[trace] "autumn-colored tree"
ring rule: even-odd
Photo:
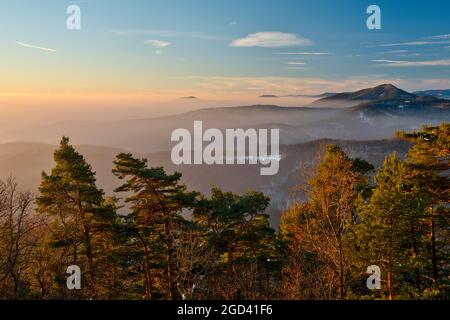
[[[0,299],[24,299],[32,290],[30,282],[31,269],[34,256],[34,247],[36,244],[33,237],[34,232],[40,226],[42,222],[34,213],[32,209],[34,198],[30,192],[24,192],[18,191],[18,186],[13,178],[9,178],[5,181],[0,181]]]
[[[309,199],[307,203],[296,205],[288,211],[288,215],[282,220],[281,231],[290,248],[295,251],[291,257],[297,257],[297,261],[291,261],[289,265],[301,264],[300,258],[307,255],[306,265],[315,264],[315,277],[322,280],[317,281],[319,289],[315,292],[315,298],[337,299],[346,299],[351,272],[354,265],[355,248],[354,237],[354,229],[357,221],[356,208],[356,201],[367,188],[367,178],[366,173],[374,168],[369,164],[361,159],[351,159],[338,147],[334,145],[328,145],[324,155],[305,189]],[[299,276],[303,273],[308,272],[309,268],[305,266]],[[320,281],[325,285],[320,287]],[[302,269],[297,267],[297,272]],[[314,293],[310,292],[308,296]]]
[[[113,174],[123,182],[115,191],[124,195],[124,203],[114,197],[107,197],[96,185],[95,172],[64,136],[54,155],[55,165],[49,174],[43,173],[37,199],[31,192],[22,192],[13,178],[0,182],[0,299],[324,299],[447,299],[450,295],[450,258],[449,175],[450,125],[445,123],[435,127],[424,127],[418,132],[397,134],[412,144],[407,159],[401,160],[395,153],[388,157],[376,174],[373,183],[369,182],[369,172],[374,169],[367,161],[349,158],[341,148],[330,144],[318,157],[306,183],[297,186],[303,193],[299,200],[283,213],[278,235],[270,225],[267,210],[270,199],[261,192],[251,191],[240,195],[214,188],[209,196],[187,191],[179,173],[168,174],[162,167],[149,167],[147,161],[126,153],[120,153],[114,161]],[[370,290],[366,287],[367,266],[378,265],[382,272],[382,291]],[[82,290],[68,290],[66,269],[70,265],[78,265],[82,271]]]
[[[297,203],[286,210],[281,217],[280,230],[280,237],[282,241],[283,262],[282,275],[282,288],[281,297],[290,300],[298,300],[319,299],[325,296],[323,288],[327,288],[328,275],[325,267],[317,261],[315,255],[307,251],[307,242],[305,238],[306,226],[304,215],[309,212],[309,207],[307,203]]]

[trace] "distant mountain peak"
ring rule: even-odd
[[[440,110],[448,110],[450,103],[446,100],[429,95],[418,95],[414,93],[409,93],[390,84],[384,84],[373,88],[363,90],[356,93],[362,94],[366,97],[371,97],[371,99],[362,99],[360,104],[349,109],[351,111],[363,111],[365,115],[376,115],[381,113],[383,114],[398,115],[407,114],[411,115],[412,113],[419,114],[423,114],[427,112],[437,112]]]
[[[323,98],[316,101],[311,105],[316,106],[324,106],[351,107],[363,102],[377,101],[396,100],[413,100],[417,98],[417,96],[401,89],[400,89],[392,84],[382,84],[377,86],[353,92],[348,92],[340,93]]]
[[[259,98],[279,98],[279,96],[271,94],[262,94],[264,95],[260,95]]]
[[[381,100],[404,99],[413,98],[416,96],[409,93],[391,84],[383,84],[378,86],[361,90],[355,92],[339,94],[328,98],[332,99],[336,99],[343,98],[349,100]]]
[[[195,96],[187,96],[185,97],[181,97],[181,99],[196,100],[199,98]]]
[[[383,100],[390,99],[394,99],[408,97],[414,97],[416,96],[403,90],[391,84],[383,84],[373,88],[364,90],[369,94],[373,94],[377,96]]]
[[[393,89],[395,89],[400,90],[400,89],[392,84],[388,84],[390,83],[386,84],[382,84],[378,86],[374,87],[374,89],[377,88],[382,88],[386,90]]]

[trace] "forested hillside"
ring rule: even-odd
[[[169,152],[164,152],[153,154],[133,154],[139,158],[145,158],[153,166],[163,166],[167,172],[182,172],[181,183],[208,196],[213,187],[218,187],[225,191],[232,191],[236,193],[243,193],[248,190],[256,190],[264,193],[271,198],[268,210],[273,227],[277,228],[280,220],[280,213],[294,201],[304,197],[299,194],[292,194],[291,189],[297,184],[305,182],[305,177],[302,172],[309,169],[315,163],[317,155],[329,144],[335,144],[341,147],[349,156],[362,158],[377,167],[383,164],[384,157],[393,152],[397,152],[400,158],[404,158],[411,144],[398,139],[366,141],[344,141],[327,139],[315,141],[297,145],[283,145],[279,147],[282,155],[279,173],[274,176],[261,176],[258,168],[250,164],[229,166],[213,165],[173,165]],[[40,183],[42,170],[49,171],[54,166],[53,153],[56,146],[47,144],[33,143],[10,143],[0,145],[0,177],[5,178],[13,175],[21,191],[28,190],[36,194]],[[120,149],[98,146],[78,145],[74,146],[84,157],[96,173],[96,182],[98,187],[104,190],[106,194],[111,194],[120,183],[111,173],[111,166],[117,154],[128,151]]]
[[[283,174],[284,183],[295,195],[285,202],[290,205],[281,215],[280,228],[274,229],[267,212],[272,198],[268,194],[281,186],[281,181],[265,188],[268,192],[254,191],[234,193],[215,188],[210,192],[200,192],[182,182],[182,174],[151,163],[139,156],[119,151],[110,165],[110,177],[116,181],[114,191],[105,192],[98,186],[96,173],[81,153],[64,136],[53,156],[54,164],[42,173],[36,194],[23,190],[12,177],[0,181],[0,299],[320,299],[450,299],[450,247],[449,188],[450,124],[444,123],[436,127],[424,127],[419,132],[398,132],[401,148],[410,147],[406,157],[393,152],[380,163],[381,151],[373,164],[361,157],[364,149],[356,143],[327,141],[309,146],[314,150],[314,157],[303,161]],[[368,266],[378,266],[381,271],[381,290],[369,290],[366,284]],[[81,289],[70,290],[67,285],[68,266],[79,266],[81,271]]]

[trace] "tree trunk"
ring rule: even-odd
[[[390,266],[387,275],[388,294],[388,300],[393,300],[393,296],[392,283],[392,275],[391,273]]]
[[[339,280],[339,299],[342,300],[345,298],[345,294],[344,279],[344,270],[342,253],[342,249],[340,247],[340,258],[339,256],[340,261]]]
[[[96,294],[96,279],[95,268],[93,258],[92,246],[91,242],[90,229],[85,223],[84,225],[84,232],[86,255],[88,262],[89,269],[90,275],[90,282],[91,297],[89,298],[94,298]]]
[[[144,265],[145,273],[144,271],[145,281],[145,292],[147,300],[151,300],[153,297],[153,279],[150,268],[150,256],[149,251],[144,239],[140,233],[138,231],[137,236],[142,245],[144,252]]]
[[[170,291],[170,299],[174,300],[178,300],[180,298],[178,292],[177,287],[174,281],[174,277],[175,273],[173,262],[173,242],[171,236],[171,230],[170,225],[168,221],[167,220],[164,224],[166,239],[166,246],[167,274],[167,284]]]
[[[419,253],[416,238],[416,231],[413,224],[412,224],[411,229],[412,245],[412,249],[414,256],[415,260],[419,255]],[[416,269],[414,270],[415,276],[416,287],[420,292],[421,290],[421,284],[420,271]]]
[[[438,272],[437,251],[436,246],[436,242],[435,225],[433,213],[433,207],[429,207],[429,216],[430,222],[429,220],[430,233],[429,237],[431,254],[432,264],[432,278],[434,283],[438,282],[439,277]]]

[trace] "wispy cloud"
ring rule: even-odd
[[[238,24],[237,21],[231,21],[229,24],[229,26],[234,26]]]
[[[314,55],[312,56],[321,55],[331,55],[331,53],[323,52],[277,52],[273,54],[284,55]]]
[[[367,47],[385,47],[404,46],[417,46],[434,45],[441,44],[450,43],[450,41],[432,41],[424,40],[421,40],[417,41],[402,42],[394,43],[382,44],[370,46]]]
[[[450,39],[450,34],[441,34],[443,35],[439,35],[428,37],[431,39]]]
[[[281,69],[290,70],[305,70],[310,68],[307,67],[284,67]]]
[[[56,50],[54,49],[49,48],[40,46],[38,46],[26,43],[18,41],[15,41],[16,44],[23,47],[29,48],[36,49],[49,52],[56,52]]]
[[[306,63],[304,62],[286,62],[287,65],[306,65]]]
[[[252,99],[256,96],[269,92],[280,97],[291,95],[293,92],[308,95],[314,95],[326,92],[343,92],[354,91],[379,85],[385,83],[391,83],[400,88],[410,91],[422,90],[430,88],[450,88],[450,77],[434,78],[429,78],[425,79],[408,76],[409,77],[397,77],[380,74],[371,74],[362,76],[331,78],[319,78],[299,76],[279,77],[246,77],[194,76],[172,77],[169,79],[180,81],[187,81],[190,92],[198,92],[206,95],[205,99],[221,99],[224,97],[230,97]],[[300,75],[302,69],[297,68]],[[296,69],[291,69],[294,75]]]
[[[392,51],[388,51],[378,52],[381,54],[402,54],[410,52],[407,50],[390,50]]]
[[[360,58],[367,57],[367,55],[366,54],[362,54],[356,53],[358,54],[350,54],[342,56],[345,58]]]
[[[164,48],[170,46],[171,44],[170,42],[158,40],[147,40],[143,42],[150,45],[151,45],[156,48]]]
[[[434,43],[430,41],[411,41],[409,42],[401,42],[397,43],[381,44],[377,46],[381,47],[385,47],[400,46],[420,46]]]
[[[378,60],[371,60],[379,64],[376,66],[391,67],[423,67],[446,66],[450,66],[450,59],[433,60],[423,61],[407,61],[391,60],[387,60],[382,59]]]
[[[256,33],[250,34],[243,38],[232,41],[230,45],[236,47],[252,47],[275,48],[287,47],[304,46],[311,45],[314,43],[310,40],[295,34],[290,33],[276,32],[258,32]]]
[[[210,95],[225,96],[233,95],[234,96],[244,96],[253,97],[262,93],[260,92],[270,92],[280,96],[292,94],[292,92],[300,92],[304,94],[319,94],[325,91],[330,92],[338,92],[351,91],[375,86],[384,83],[392,83],[402,85],[400,79],[383,77],[383,75],[366,76],[356,77],[335,79],[329,79],[305,77],[230,77],[208,76],[198,76],[176,77],[173,79],[181,79],[188,82],[191,87],[191,92],[206,92]],[[290,67],[284,67],[289,70],[303,70],[306,68],[292,66]],[[450,79],[446,80],[450,83]]]

